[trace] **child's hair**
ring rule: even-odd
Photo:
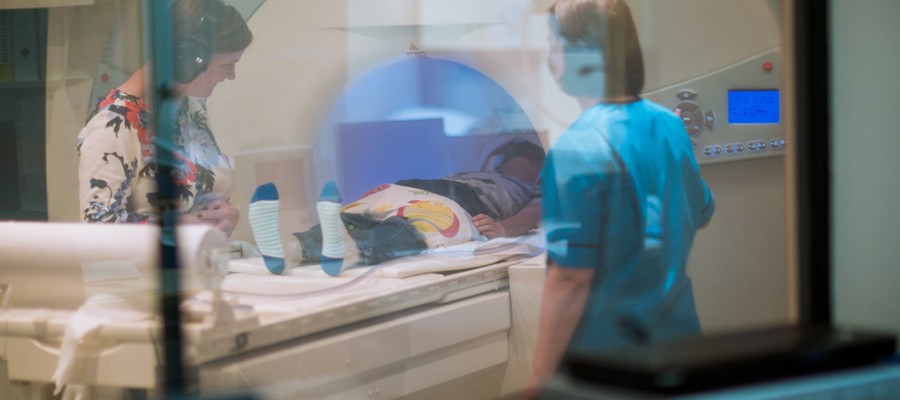
[[[501,167],[508,161],[519,156],[526,156],[531,161],[542,165],[545,157],[545,152],[543,148],[527,140],[517,138],[502,146],[508,146],[504,152],[503,156],[499,163]]]
[[[637,97],[644,88],[644,64],[638,34],[629,8],[624,0],[558,0],[549,10],[556,20],[557,35],[572,45],[599,49],[604,56],[606,79],[606,96],[632,95]]]

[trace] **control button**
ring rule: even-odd
[[[733,154],[735,151],[735,144],[728,144],[723,148],[725,148],[725,152],[729,154]]]
[[[702,129],[704,122],[704,115],[701,109],[699,108],[693,111],[693,124],[699,128]]]
[[[711,130],[714,128],[716,121],[716,116],[714,110],[710,107],[706,112],[704,116],[705,118],[705,126]]]
[[[679,114],[689,135],[696,135],[702,130],[703,126],[704,115],[698,104],[690,101],[681,101],[672,109]]]
[[[780,146],[780,140],[776,139],[772,139],[769,143],[772,148],[775,149],[779,148]]]
[[[712,146],[712,150],[713,154],[717,156],[722,154],[723,149],[722,148],[721,146],[715,145],[717,146]]]
[[[744,150],[744,145],[741,143],[735,143],[735,152],[738,153],[742,153]]]
[[[694,102],[690,101],[682,101],[675,105],[674,110],[679,110],[683,113],[684,112],[690,112],[692,113],[700,108],[698,104]]]
[[[683,89],[676,94],[677,97],[682,100],[692,100],[697,97],[697,93],[689,89]]]
[[[766,149],[767,145],[766,141],[764,140],[761,140],[757,141],[757,148],[761,151]]]
[[[703,149],[703,154],[708,157],[712,156],[712,148],[708,146]]]
[[[752,152],[757,150],[757,146],[756,142],[752,141],[747,143],[747,149]]]
[[[690,137],[690,142],[691,140],[692,147],[696,147],[699,142],[698,140],[692,137]]]
[[[786,141],[785,139],[781,139],[779,140],[781,147],[785,147],[786,145]]]
[[[773,65],[771,62],[766,62],[763,64],[763,68],[765,72],[770,72],[772,71],[774,66]]]

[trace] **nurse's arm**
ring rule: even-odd
[[[594,270],[590,268],[568,268],[559,266],[552,259],[548,259],[548,269],[543,291],[539,323],[539,329],[532,370],[532,374],[527,387],[528,391],[532,392],[553,375],[556,370],[580,320],[590,291]]]

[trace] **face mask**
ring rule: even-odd
[[[555,17],[550,17],[549,22],[551,30],[557,41],[562,43],[564,47],[563,61],[564,65],[564,70],[557,81],[562,90],[574,97],[588,96],[593,97],[605,97],[606,74],[604,68],[603,53],[597,48],[582,44],[572,44],[561,36],[558,21]]]
[[[565,68],[558,82],[563,91],[574,97],[586,96],[595,97],[603,97],[605,93],[606,75],[604,69],[604,63],[603,56],[599,49],[587,47],[573,46],[566,44],[564,58]]]

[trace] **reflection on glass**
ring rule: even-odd
[[[591,9],[567,11],[570,1],[561,1],[550,19],[552,1],[510,0],[411,1],[339,0],[323,2],[178,0],[173,2],[177,111],[171,116],[175,139],[164,142],[157,136],[148,43],[159,34],[148,25],[148,7],[129,0],[57,1],[66,7],[0,12],[0,33],[33,30],[40,60],[28,76],[18,40],[0,56],[0,134],[9,145],[0,149],[0,219],[48,219],[55,223],[0,225],[0,296],[0,326],[11,387],[49,394],[54,376],[74,395],[79,389],[125,397],[163,393],[162,323],[155,306],[159,302],[158,159],[160,149],[174,150],[177,197],[184,361],[191,387],[206,393],[242,389],[271,398],[495,398],[522,392],[546,349],[537,344],[541,308],[560,302],[558,316],[574,315],[573,348],[591,349],[633,346],[684,336],[786,320],[781,157],[785,149],[780,124],[729,122],[728,93],[779,92],[780,45],[774,1],[750,0],[709,8],[702,2],[604,2],[604,6],[631,6],[632,15],[598,19]],[[543,284],[565,269],[590,274],[582,308],[548,286],[541,304]],[[638,35],[623,46],[608,44],[609,30],[622,33],[632,17]],[[685,46],[697,31],[718,39]],[[716,217],[708,229],[694,235],[712,212],[715,192]],[[556,338],[548,342],[563,350],[570,338]],[[16,23],[38,16],[32,29]]]

